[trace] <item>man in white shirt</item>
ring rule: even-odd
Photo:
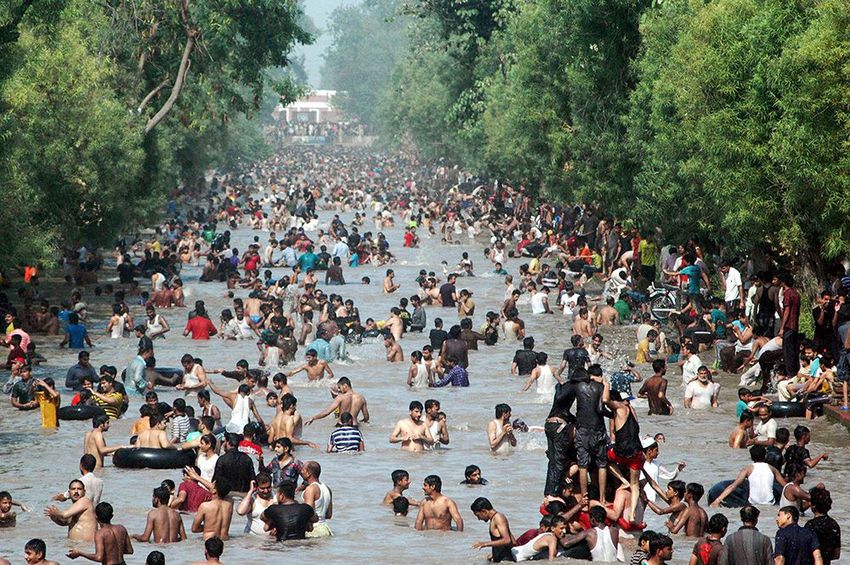
[[[745,310],[745,296],[740,272],[735,268],[731,266],[731,262],[727,260],[722,263],[720,270],[722,275],[721,279],[721,283],[724,289],[724,298],[727,308],[727,312],[733,312],[737,309]]]
[[[94,507],[100,502],[103,488],[103,481],[94,475],[93,471],[96,465],[96,458],[91,454],[84,454],[80,460],[79,467],[81,475],[80,481],[85,485],[85,496],[92,501]],[[67,490],[66,492],[57,494],[52,499],[56,501],[65,501],[70,499],[70,494]]]
[[[694,344],[688,344],[682,348],[680,364],[682,368],[683,387],[687,387],[689,383],[697,378],[698,370],[703,364],[697,355],[697,346]]]

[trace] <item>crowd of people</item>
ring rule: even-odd
[[[534,427],[514,417],[508,403],[498,403],[486,430],[490,453],[510,457],[522,432],[545,434],[547,467],[539,527],[514,536],[508,518],[486,496],[475,499],[468,511],[488,525],[490,538],[472,547],[490,549],[492,562],[567,557],[603,562],[626,561],[625,548],[635,543],[631,563],[657,565],[671,560],[676,533],[698,540],[686,548],[692,564],[751,563],[828,563],[841,557],[840,527],[829,515],[833,500],[825,484],[802,488],[806,474],[829,456],[809,454],[809,427],[781,428],[773,413],[797,402],[812,419],[838,394],[841,411],[847,409],[850,276],[834,276],[813,310],[814,334],[801,336],[802,301],[792,274],[778,267],[712,257],[694,240],[671,246],[656,229],[628,225],[593,207],[534,201],[525,187],[496,183],[476,184],[441,166],[417,165],[400,158],[346,151],[325,154],[291,147],[267,162],[212,180],[205,201],[185,200],[150,238],[118,244],[111,259],[83,246],[62,261],[72,291],[52,307],[33,272],[20,282],[16,305],[1,293],[11,409],[39,411],[43,428],[56,428],[63,404],[93,413],[76,477],[54,500],[72,502],[67,510],[48,505],[45,517],[68,528],[68,539],[94,544],[94,552],[72,551],[67,555],[115,565],[133,552],[133,542],[175,543],[197,532],[205,541],[205,563],[217,563],[229,538],[233,513],[248,518],[247,533],[282,541],[332,535],[334,492],[321,480],[322,464],[295,458],[298,447],[324,448],[327,453],[362,451],[377,438],[363,431],[370,418],[368,403],[349,377],[337,376],[354,347],[382,341],[387,364],[408,362],[406,387],[424,393],[438,387],[475,388],[474,361],[486,348],[518,348],[506,372],[517,376],[517,390],[533,390],[553,401],[547,418]],[[734,480],[710,485],[678,480],[685,462],[668,471],[656,463],[665,436],[642,433],[637,407],[655,416],[671,416],[675,410],[710,410],[719,406],[719,376],[737,373],[742,381],[730,448],[748,448],[752,460]],[[113,521],[113,506],[100,500],[103,484],[95,473],[117,453],[143,449],[191,453],[179,486],[167,479],[154,488],[144,533],[132,535]],[[443,492],[441,476],[425,476],[421,501],[405,494],[411,474],[401,469],[391,472],[393,487],[382,501],[399,517],[416,508],[415,529],[464,531],[464,510]],[[387,440],[410,452],[424,452],[450,445],[450,426],[438,400],[412,401]],[[414,281],[397,279],[392,248],[417,246],[425,238],[438,238],[459,260],[422,269]],[[558,314],[566,319],[568,344],[557,367],[537,346],[522,317]],[[246,341],[256,345],[256,362],[239,358],[233,370],[208,367],[190,350],[198,340]],[[60,346],[79,350],[78,363],[68,368],[63,389],[52,377],[34,378],[33,366],[43,361],[35,342],[64,333]],[[332,383],[327,408],[303,418],[288,380],[302,373],[308,381]],[[388,309],[362,313],[345,286],[374,282],[349,274],[363,264],[382,268],[383,280],[373,285]],[[231,306],[212,314],[202,299],[191,304],[181,274],[189,266],[200,269],[197,285],[221,285]],[[484,271],[505,284],[502,305],[482,313],[464,282]],[[132,340],[136,355],[123,367],[91,365],[92,350],[103,339]],[[635,333],[634,361],[607,371],[617,352],[603,345],[613,325],[631,325]],[[165,338],[186,341],[180,370],[158,371],[155,351]],[[680,288],[680,301],[668,318],[653,315],[652,291],[664,283]],[[131,443],[107,445],[110,422],[137,411]],[[323,447],[303,438],[304,428],[332,415],[338,423]],[[93,335],[93,318],[83,294],[111,304],[102,335]],[[668,395],[667,369],[676,365],[682,371],[683,405],[675,408]],[[707,490],[709,507],[740,506],[741,527],[731,534],[728,518],[700,505]],[[757,531],[760,513],[777,504],[775,541]],[[15,526],[12,494],[1,492],[0,526]],[[27,563],[47,562],[45,542],[35,539],[26,544]],[[256,231],[246,250],[231,245],[234,230]],[[646,530],[646,511],[668,517],[661,532]],[[474,265],[470,252],[475,241],[486,241],[483,269]],[[463,484],[486,485],[479,466],[468,466]],[[156,390],[173,386],[186,397],[161,403]],[[403,241],[390,241],[383,231],[397,224],[404,228]],[[456,312],[460,323],[444,328],[443,312]],[[165,563],[164,553],[153,551],[146,563]],[[274,409],[272,421],[263,420],[259,407]],[[800,527],[800,513],[809,510],[815,515]],[[458,186],[442,190],[450,174]],[[188,535],[182,516],[192,518]]]

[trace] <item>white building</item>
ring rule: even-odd
[[[341,122],[343,118],[342,112],[333,106],[332,100],[338,92],[331,90],[315,90],[305,97],[295,101],[287,106],[278,105],[273,114],[276,120],[283,120],[287,122],[308,123]]]

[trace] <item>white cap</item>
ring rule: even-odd
[[[656,440],[652,436],[648,436],[641,439],[641,444],[643,449],[645,450],[651,447],[652,446],[657,444]]]

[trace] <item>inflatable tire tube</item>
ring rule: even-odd
[[[161,449],[147,448],[133,448],[127,449],[123,448],[116,451],[113,455],[113,463],[115,467],[122,468],[141,469],[145,468],[152,469],[181,469],[186,466],[195,464],[196,456],[194,450]]]
[[[802,402],[775,402],[770,405],[771,415],[775,418],[796,418],[805,416],[806,403]]]
[[[66,420],[77,421],[90,420],[97,416],[106,415],[104,411],[101,407],[97,406],[85,405],[82,404],[74,406],[63,406],[58,409],[57,414],[59,420]]]
[[[173,368],[165,367],[163,368],[157,367],[153,369],[167,379],[177,375],[181,377],[185,374],[184,373],[183,369],[177,368]],[[158,386],[169,386],[161,383],[157,383]],[[180,384],[178,381],[175,385]]]

